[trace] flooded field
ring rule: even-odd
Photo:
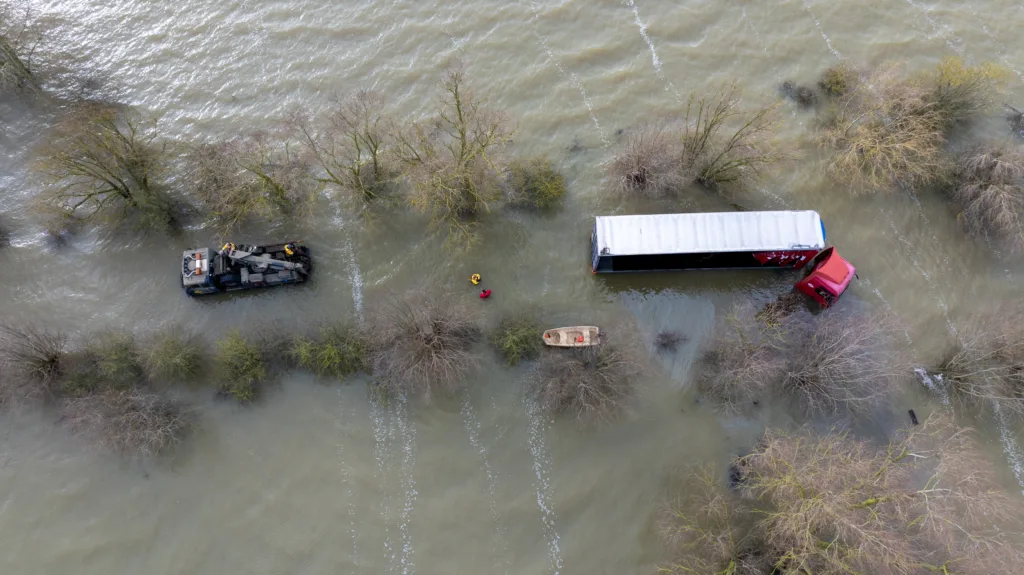
[[[272,124],[292,109],[318,110],[334,96],[365,87],[381,91],[402,116],[428,113],[441,68],[455,57],[465,61],[472,81],[517,122],[513,153],[550,157],[569,181],[566,206],[551,216],[501,210],[487,216],[480,246],[453,256],[427,234],[424,218],[402,211],[369,222],[338,209],[317,214],[312,222],[243,229],[234,241],[253,242],[299,236],[314,250],[317,272],[310,285],[197,301],[182,294],[177,273],[181,250],[221,240],[213,231],[196,226],[175,237],[81,233],[61,247],[50,242],[26,206],[41,184],[28,167],[31,148],[47,119],[32,115],[0,117],[0,217],[12,230],[10,247],[0,249],[0,315],[6,323],[41,322],[79,336],[114,327],[146,332],[181,322],[213,338],[235,328],[297,329],[327,319],[361,318],[374,297],[421,288],[429,277],[452,282],[491,319],[525,304],[543,304],[553,324],[618,326],[635,318],[656,363],[624,418],[594,429],[543,415],[522,390],[529,365],[507,368],[489,352],[462,392],[426,405],[412,398],[383,405],[369,401],[365,380],[326,385],[303,373],[286,374],[256,404],[243,407],[197,394],[201,425],[193,437],[165,461],[137,464],[86,449],[44,410],[0,414],[0,571],[13,574],[206,573],[648,573],[667,556],[654,531],[654,515],[676,467],[694,461],[725,462],[750,448],[768,422],[793,423],[785,405],[768,407],[758,419],[719,416],[690,393],[692,363],[716,319],[739,296],[767,301],[788,290],[795,276],[772,272],[593,276],[586,257],[593,215],[732,209],[718,196],[696,194],[683,200],[608,201],[606,173],[626,129],[682,110],[689,95],[735,80],[750,104],[771,103],[784,79],[811,84],[824,68],[842,61],[868,66],[901,60],[911,72],[931,69],[945,55],[998,63],[1011,72],[1011,87],[1024,104],[1024,54],[1018,48],[1024,9],[1019,3],[903,0],[757,2],[688,0],[454,2],[269,0],[265,1],[25,0],[39,13],[58,19],[63,47],[89,68],[98,90],[157,116],[162,133],[184,141],[242,133]],[[860,277],[842,303],[897,315],[920,365],[932,365],[951,340],[955,324],[990,303],[1020,299],[1024,262],[963,233],[950,206],[936,195],[884,194],[854,197],[825,176],[820,150],[806,140],[798,160],[740,198],[747,209],[812,209],[820,212],[831,242],[856,266]],[[1024,489],[1020,426],[993,418],[975,422],[1011,488]],[[942,398],[915,384],[865,426],[887,429],[904,423],[906,409],[943,409]],[[781,137],[807,140],[815,115],[786,102]],[[675,354],[657,354],[649,342],[664,329],[679,330],[688,338]],[[480,272],[495,294],[484,303],[464,277]]]

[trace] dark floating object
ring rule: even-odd
[[[742,484],[744,479],[742,470],[739,464],[735,463],[729,466],[729,482],[730,488],[736,489]]]
[[[811,87],[799,85],[791,80],[786,80],[780,84],[779,89],[780,94],[787,98],[792,100],[800,106],[805,108],[813,106],[817,104],[818,98],[817,92]]]
[[[914,425],[918,425],[918,419],[913,409],[909,409],[908,412],[911,419],[912,424]]]
[[[1020,138],[1024,138],[1024,113],[1009,104],[1003,104],[1007,109],[1006,119],[1012,131]]]
[[[671,352],[676,351],[680,344],[684,343],[689,340],[685,335],[679,332],[671,330],[660,331],[655,338],[654,343],[658,351],[665,352]]]

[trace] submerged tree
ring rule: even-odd
[[[878,191],[900,186],[913,190],[944,181],[951,175],[953,162],[946,149],[946,143],[953,129],[992,110],[1005,81],[1005,71],[991,63],[967,67],[957,58],[947,58],[942,61],[933,73],[909,78],[901,77],[899,66],[885,65],[862,83],[854,74],[843,80],[844,93],[836,95],[822,122],[824,129],[821,142],[834,150],[828,170],[833,177],[853,185],[855,191]]]
[[[319,180],[354,195],[362,202],[372,202],[385,193],[393,175],[389,163],[390,136],[388,130],[389,120],[385,113],[384,98],[380,93],[362,89],[333,104],[332,108],[322,116],[313,118],[293,116],[292,123],[299,135],[300,142],[312,159],[312,162],[321,173]]]
[[[806,433],[767,432],[753,453],[740,459],[735,467],[739,493],[727,490],[723,477],[703,472],[693,476],[701,489],[671,505],[663,521],[663,532],[679,553],[679,559],[665,570],[674,573],[763,573],[844,575],[858,573],[945,573],[982,574],[1013,571],[1024,557],[1020,548],[1022,501],[1001,488],[994,467],[980,452],[972,434],[934,416],[923,425],[882,446],[835,432],[822,437]]]
[[[985,409],[997,400],[1004,411],[1024,419],[1024,330],[1024,311],[1018,306],[1005,306],[998,310],[974,314],[970,320],[958,326],[956,339],[938,368],[950,390],[950,395],[964,406],[974,409]]]
[[[424,292],[389,298],[372,309],[372,351],[370,355],[370,366],[374,375],[375,391],[385,396],[397,396],[408,392],[428,399],[439,393],[448,393],[458,388],[468,373],[479,361],[472,349],[479,336],[477,314],[453,294],[430,288]]]
[[[958,157],[952,198],[961,210],[957,217],[971,233],[990,236],[1006,245],[1014,252],[1024,251],[1024,150],[1012,143],[993,143],[976,147],[965,152]]]
[[[260,130],[244,137],[222,142],[201,144],[191,152],[190,159],[195,196],[206,211],[206,217],[222,231],[231,231],[251,219],[267,219],[282,214],[311,214],[320,195],[320,188],[311,176],[309,163],[288,140]]]
[[[155,123],[129,108],[93,102],[83,102],[59,121],[39,151],[38,169],[45,175],[48,186],[41,198],[46,206],[69,218],[85,219],[110,218],[116,221],[129,217],[137,218],[141,226],[164,228],[170,226],[172,205],[161,184],[167,145],[160,140]]]
[[[846,316],[835,313],[812,316],[795,313],[771,315],[755,314],[752,304],[739,304],[719,324],[698,364],[696,389],[727,411],[742,411],[770,396],[791,396],[800,408],[809,412],[834,413],[844,409],[862,410],[878,404],[899,387],[900,382],[912,375],[912,366],[897,344],[897,327],[891,318],[876,315]]]
[[[35,94],[39,91],[39,85],[33,73],[32,58],[43,39],[39,29],[35,26],[28,7],[18,10],[7,1],[0,1],[0,93],[6,92]]]
[[[612,173],[621,191],[657,195],[675,192],[689,181],[711,188],[754,180],[767,168],[785,160],[787,155],[774,145],[774,133],[777,126],[777,104],[749,110],[742,109],[739,89],[733,84],[708,95],[692,95],[677,128],[671,122],[642,128],[628,137],[625,148],[612,164]]]
[[[457,65],[444,70],[440,84],[440,93],[434,118],[427,122],[414,122],[405,130],[396,130],[396,154],[413,186],[410,202],[414,208],[429,215],[432,227],[447,236],[448,245],[467,245],[475,240],[476,218],[500,197],[503,165],[500,154],[511,139],[513,132],[504,113],[487,107],[485,99],[469,87],[464,67]]]

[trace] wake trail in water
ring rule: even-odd
[[[833,47],[830,39],[821,26],[820,22],[811,9],[810,3],[806,0],[803,1],[803,6],[805,10],[810,16],[814,24],[829,50],[838,60],[843,60],[843,57],[840,52]]]
[[[545,39],[538,31],[536,26],[540,13],[536,3],[532,2],[530,4],[533,15],[531,19],[532,30],[535,36],[548,57],[548,61],[554,65],[563,79],[568,80],[572,86],[578,89],[581,94],[584,104],[595,127],[598,132],[603,144],[607,147],[611,144],[598,120],[590,99],[582,83],[574,72],[568,71],[552,50]]]
[[[391,463],[393,452],[394,434],[387,413],[378,400],[374,399],[370,403],[370,408],[369,412],[373,428],[374,438],[374,455],[377,465],[378,484],[383,490],[381,506],[385,533],[384,547],[386,571],[390,573],[396,572],[397,559],[390,526],[393,502],[391,493],[387,486],[387,480],[394,475]]]
[[[338,394],[340,418],[336,421],[339,438],[337,446],[337,452],[339,463],[341,480],[345,488],[346,503],[345,508],[346,519],[349,525],[349,529],[352,546],[352,564],[360,565],[359,556],[358,533],[355,521],[354,497],[352,483],[352,469],[349,463],[345,448],[346,433],[344,427],[349,422],[354,420],[354,410],[344,400],[340,388]]]
[[[488,505],[495,527],[498,543],[497,554],[505,564],[504,572],[507,574],[512,562],[508,553],[505,524],[497,505],[497,477],[489,461],[487,449],[480,440],[481,425],[475,413],[468,394],[464,394],[461,410],[466,431],[471,445],[476,451],[480,458],[482,466],[487,478],[487,487]]]
[[[546,428],[538,406],[532,399],[526,398],[526,411],[529,422],[528,439],[536,479],[535,483],[537,502],[548,543],[549,559],[553,575],[559,575],[563,567],[563,561],[560,546],[560,538],[556,528],[556,517],[551,505],[551,487],[547,470],[550,466],[550,461],[544,439]]]
[[[414,509],[418,494],[414,476],[416,440],[416,431],[408,417],[408,398],[403,394],[397,404],[392,419],[397,422],[397,426],[401,441],[402,458],[401,463],[401,480],[403,496],[399,528],[402,544],[401,552],[399,556],[402,575],[412,575],[415,571],[415,566],[413,562],[413,548],[409,524],[411,515]]]

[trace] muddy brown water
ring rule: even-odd
[[[176,262],[182,249],[214,242],[209,231],[194,227],[175,239],[81,235],[60,248],[47,243],[23,208],[38,185],[24,168],[39,120],[5,114],[0,213],[13,228],[12,247],[0,251],[0,314],[7,322],[45,322],[78,334],[116,326],[145,332],[181,320],[212,336],[234,327],[288,330],[326,318],[358,317],[381,292],[414,289],[430,276],[452,279],[476,299],[468,274],[478,271],[495,294],[480,305],[490,318],[517,306],[542,303],[553,323],[615,326],[624,317],[635,318],[648,339],[663,328],[679,330],[688,337],[676,354],[659,356],[627,418],[592,431],[542,416],[520,393],[527,367],[505,370],[489,355],[465,392],[427,407],[411,400],[384,408],[368,402],[363,381],[328,387],[303,374],[289,374],[254,407],[241,408],[200,398],[203,427],[170,461],[140,466],[86,451],[44,412],[0,415],[0,569],[8,574],[117,573],[644,573],[665,556],[652,531],[652,516],[674,466],[696,461],[722,461],[748,447],[766,423],[792,422],[784,404],[753,419],[717,417],[687,394],[690,364],[716,316],[738,295],[769,299],[787,290],[794,277],[774,272],[593,277],[587,268],[586,237],[593,214],[728,208],[721,200],[698,193],[679,201],[611,204],[600,200],[601,181],[622,129],[678,110],[690,92],[735,79],[753,101],[769,101],[784,78],[810,83],[821,69],[840,60],[871,64],[902,59],[910,71],[926,69],[948,54],[1001,63],[1012,71],[1018,95],[1024,57],[1016,47],[1024,13],[1019,3],[904,0],[743,2],[640,0],[583,2],[240,1],[28,0],[40,13],[60,18],[63,42],[93,68],[99,88],[157,115],[167,135],[184,138],[231,134],[269,124],[293,106],[315,109],[336,93],[369,86],[386,93],[402,115],[426,112],[441,63],[463,57],[476,84],[519,121],[515,152],[548,155],[569,176],[570,197],[564,210],[551,216],[510,213],[491,215],[480,249],[450,259],[425,235],[421,218],[401,214],[365,225],[329,207],[310,225],[244,231],[242,242],[300,235],[316,250],[317,274],[311,286],[204,300],[187,299],[178,286]],[[938,197],[899,194],[855,199],[823,177],[817,150],[805,145],[803,158],[742,199],[746,207],[817,209],[840,252],[858,266],[860,277],[843,304],[889,311],[900,317],[921,363],[939,355],[956,320],[991,302],[1019,297],[1024,265],[961,233],[951,211]],[[1019,428],[985,419],[977,423],[1012,489]],[[908,406],[923,414],[942,405],[924,386],[911,386],[892,409],[862,424],[868,431],[902,424]],[[787,106],[782,130],[787,138],[809,133],[814,115]]]

